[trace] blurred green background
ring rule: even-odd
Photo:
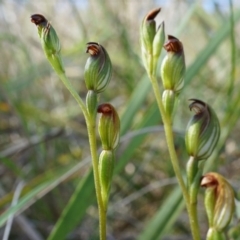
[[[88,56],[85,52],[87,42],[95,41],[103,45],[108,52],[113,64],[113,76],[109,87],[100,97],[99,102],[112,102],[121,117],[121,142],[117,152],[116,173],[113,179],[108,216],[108,239],[126,240],[191,239],[188,219],[170,162],[161,121],[149,82],[141,61],[139,38],[139,27],[144,16],[153,8],[162,7],[162,11],[156,19],[159,25],[164,20],[166,33],[177,37],[183,42],[187,67],[186,84],[180,100],[174,123],[175,143],[183,173],[188,156],[185,151],[184,140],[184,131],[191,114],[188,108],[188,98],[197,98],[207,102],[214,108],[221,122],[222,132],[218,146],[212,157],[206,163],[206,171],[218,171],[228,179],[236,191],[240,191],[240,123],[238,119],[240,115],[240,67],[240,5],[238,1],[202,1],[174,0],[170,1],[150,0],[65,0],[40,1],[18,0],[0,0],[0,184],[0,238],[22,240],[98,239],[98,219],[91,170],[87,132],[83,116],[75,101],[63,85],[46,60],[39,41],[35,25],[30,22],[30,15],[37,13],[44,15],[56,29],[62,45],[62,53],[67,75],[84,100],[87,92],[83,77],[84,66]],[[199,196],[199,218],[203,240],[208,227],[203,205],[203,190]],[[237,225],[239,214],[236,214],[232,226]]]

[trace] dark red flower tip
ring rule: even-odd
[[[108,103],[102,103],[104,104],[100,104],[97,109],[98,114],[99,113],[106,114],[112,114],[112,113],[114,109],[112,105]]]
[[[40,14],[34,14],[32,15],[31,16],[31,22],[32,22],[36,25],[38,26],[39,24],[47,22],[46,18],[42,15]]]
[[[167,52],[171,52],[180,53],[183,51],[183,46],[181,42],[175,37],[171,35],[168,35],[168,40],[164,45],[164,47]]]
[[[88,53],[92,56],[94,56],[98,55],[101,50],[101,45],[95,42],[88,42],[87,44],[87,48],[86,53]]]
[[[154,19],[161,10],[161,8],[157,8],[153,10],[152,10],[147,14],[146,19],[148,21],[150,21]]]

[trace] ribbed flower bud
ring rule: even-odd
[[[99,162],[98,169],[100,178],[101,192],[102,198],[104,205],[106,211],[107,208],[108,200],[111,184],[114,167],[115,158],[112,150],[103,150],[100,155],[99,158]]]
[[[93,118],[94,120],[97,112],[97,93],[95,91],[91,90],[90,89],[87,93],[86,100],[86,105],[88,112]]]
[[[51,64],[55,71],[59,73],[65,73],[64,68],[62,62],[60,53],[61,49],[60,43],[59,39],[55,30],[50,23],[43,15],[39,14],[35,14],[31,16],[31,22],[33,22],[37,27],[42,46],[46,56]]]
[[[99,121],[98,129],[102,144],[102,148],[105,150],[111,150],[115,149],[118,144],[119,140],[120,122],[119,116],[118,115],[116,111],[112,105],[108,103],[105,103],[98,106],[97,112],[102,114],[101,115]]]
[[[153,40],[153,56],[156,60],[160,57],[161,51],[162,50],[165,39],[165,26],[163,21],[158,27],[157,31],[156,32],[155,36]]]
[[[217,230],[217,232],[222,232],[229,223],[231,221],[235,206],[234,199],[234,192],[231,186],[224,177],[217,173],[212,172],[205,174],[202,178],[201,182],[201,186],[206,188],[205,197],[205,206],[208,218],[209,224],[209,231],[211,228]]]
[[[104,47],[97,43],[93,42],[89,42],[88,44],[87,42],[87,48],[86,52],[90,54],[89,58],[88,58],[85,66],[84,75],[86,86],[88,90],[92,90],[98,93],[104,91],[110,80],[112,73],[112,66],[111,61],[107,52]]]
[[[164,88],[167,89],[172,90],[176,92],[180,92],[184,85],[184,77],[186,68],[185,63],[185,59],[184,55],[183,46],[181,42],[176,38],[170,35],[168,37],[168,41],[164,46],[164,47],[167,52],[167,54],[163,60],[161,67],[161,75]]]
[[[163,104],[166,112],[171,119],[172,119],[175,108],[177,101],[177,97],[174,91],[170,90],[164,90],[162,97]]]
[[[156,67],[158,59],[161,53],[161,49],[162,49],[165,38],[164,27],[164,23],[160,24],[157,30],[156,29],[156,25],[155,18],[161,10],[161,8],[157,8],[149,12],[145,17],[141,25],[140,32],[141,47],[142,53],[142,57],[146,70],[151,74],[155,72]]]
[[[202,101],[195,99],[189,99],[193,102],[189,106],[190,110],[195,112],[195,115],[191,119],[188,124],[186,131],[185,139],[186,147],[188,154],[198,160],[206,159],[210,156],[216,145],[218,141],[220,134],[220,125],[217,117],[213,109],[208,105]]]

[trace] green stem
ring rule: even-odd
[[[90,119],[90,118],[84,103],[77,92],[76,91],[69,80],[66,76],[66,74],[62,72],[60,73],[59,73],[56,71],[59,77],[69,91],[72,95],[79,105],[83,113],[87,123]]]
[[[159,87],[156,78],[153,76],[151,76],[151,81],[154,92],[157,102],[162,118],[164,126],[166,138],[170,156],[175,173],[181,188],[182,188],[183,194],[186,201],[188,202],[189,200],[188,192],[183,179],[182,176],[178,162],[179,162],[178,159],[175,149],[174,144],[174,140],[172,128],[171,121],[167,115],[162,102],[161,96],[159,91]]]
[[[189,209],[189,216],[191,216],[190,221],[192,221],[192,225],[195,230],[199,234],[199,226],[198,220],[197,205],[197,198],[200,186],[200,183],[202,175],[204,163],[203,159],[201,162],[197,161],[194,157],[190,157],[189,161],[187,161],[191,163],[189,164],[188,165],[187,171],[188,177],[188,189],[190,198]],[[188,171],[192,172],[189,175]],[[200,235],[199,235],[199,239],[200,239]],[[192,166],[192,170],[191,168]]]
[[[197,201],[193,201],[192,203],[191,201],[188,207],[189,221],[190,221],[191,229],[193,237],[194,240],[199,240],[201,239],[199,229],[198,219],[197,208]]]
[[[93,117],[88,113],[87,109],[84,103],[77,93],[64,73],[60,72],[62,73],[58,73],[59,77],[75,99],[79,105],[84,115],[86,121],[89,139],[90,148],[92,159],[93,172],[94,176],[94,181],[97,199],[99,214],[99,222],[100,240],[106,240],[106,211],[105,211],[102,199],[101,192],[100,179],[98,169],[98,159],[97,150],[95,125],[96,119],[96,115],[95,113]]]
[[[183,196],[185,200],[189,217],[190,224],[193,237],[194,240],[200,240],[200,235],[199,231],[198,222],[196,221],[197,217],[194,206],[191,206],[189,194],[186,186],[182,177],[181,171],[179,166],[179,162],[175,149],[174,144],[174,140],[172,127],[171,120],[166,113],[163,104],[159,89],[159,86],[157,80],[155,76],[151,75],[150,78],[152,85],[153,89],[162,118],[163,124],[164,124],[165,134],[169,152],[172,165],[179,184],[183,193]]]
[[[92,159],[93,170],[95,187],[98,205],[99,217],[100,240],[106,240],[106,211],[105,211],[103,202],[101,194],[100,178],[98,170],[98,161],[97,148],[96,139],[95,122],[95,118],[92,118],[87,124],[89,140],[90,148]]]

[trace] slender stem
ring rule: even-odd
[[[189,207],[189,213],[191,224],[192,225],[196,235],[198,235],[199,240],[200,239],[200,235],[198,219],[197,206],[197,198],[200,186],[200,180],[202,176],[203,168],[204,163],[203,160],[200,162],[192,156],[191,156],[188,161],[187,165],[188,185],[188,189],[190,198]]]
[[[74,88],[69,80],[65,74],[66,73],[59,73],[57,72],[58,75],[61,80],[72,95],[79,105],[83,113],[87,123],[90,119],[90,118],[84,103],[82,99],[81,99],[79,95]]]
[[[157,102],[162,118],[164,125],[165,133],[168,147],[170,156],[172,162],[173,168],[181,188],[183,192],[184,197],[187,202],[189,201],[189,198],[186,186],[182,177],[182,176],[178,162],[179,162],[178,159],[175,149],[174,144],[174,140],[172,128],[171,121],[167,115],[164,108],[159,90],[159,87],[156,78],[153,76],[150,77],[151,81],[154,92]]]
[[[183,196],[185,200],[189,217],[190,224],[193,237],[194,240],[200,240],[200,236],[198,224],[196,211],[196,207],[193,206],[195,205],[191,205],[190,198],[187,188],[182,177],[181,171],[179,165],[179,161],[175,150],[173,133],[171,121],[165,111],[160,93],[159,88],[159,86],[156,77],[152,75],[150,75],[150,79],[152,84],[153,89],[162,118],[164,126],[166,139],[170,156],[170,157],[174,171],[178,181],[183,193]]]
[[[190,220],[191,229],[193,237],[194,240],[199,240],[201,239],[199,229],[198,219],[197,208],[197,201],[193,201],[195,202],[190,202],[189,206],[188,206],[189,222]]]
[[[65,73],[58,73],[58,75],[66,87],[78,103],[84,115],[86,121],[89,139],[90,148],[92,159],[93,172],[94,176],[94,181],[97,199],[99,215],[99,222],[100,240],[106,240],[106,211],[105,211],[102,199],[101,192],[100,179],[98,169],[98,159],[97,150],[95,125],[96,119],[96,115],[92,116],[88,113],[87,109],[84,103],[75,90],[66,76]]]
[[[106,240],[106,211],[105,211],[103,203],[101,194],[101,190],[100,179],[98,169],[98,161],[97,148],[96,139],[95,122],[95,118],[92,118],[87,124],[89,139],[90,148],[92,159],[93,170],[95,187],[98,205],[99,217],[99,218],[100,240]]]

